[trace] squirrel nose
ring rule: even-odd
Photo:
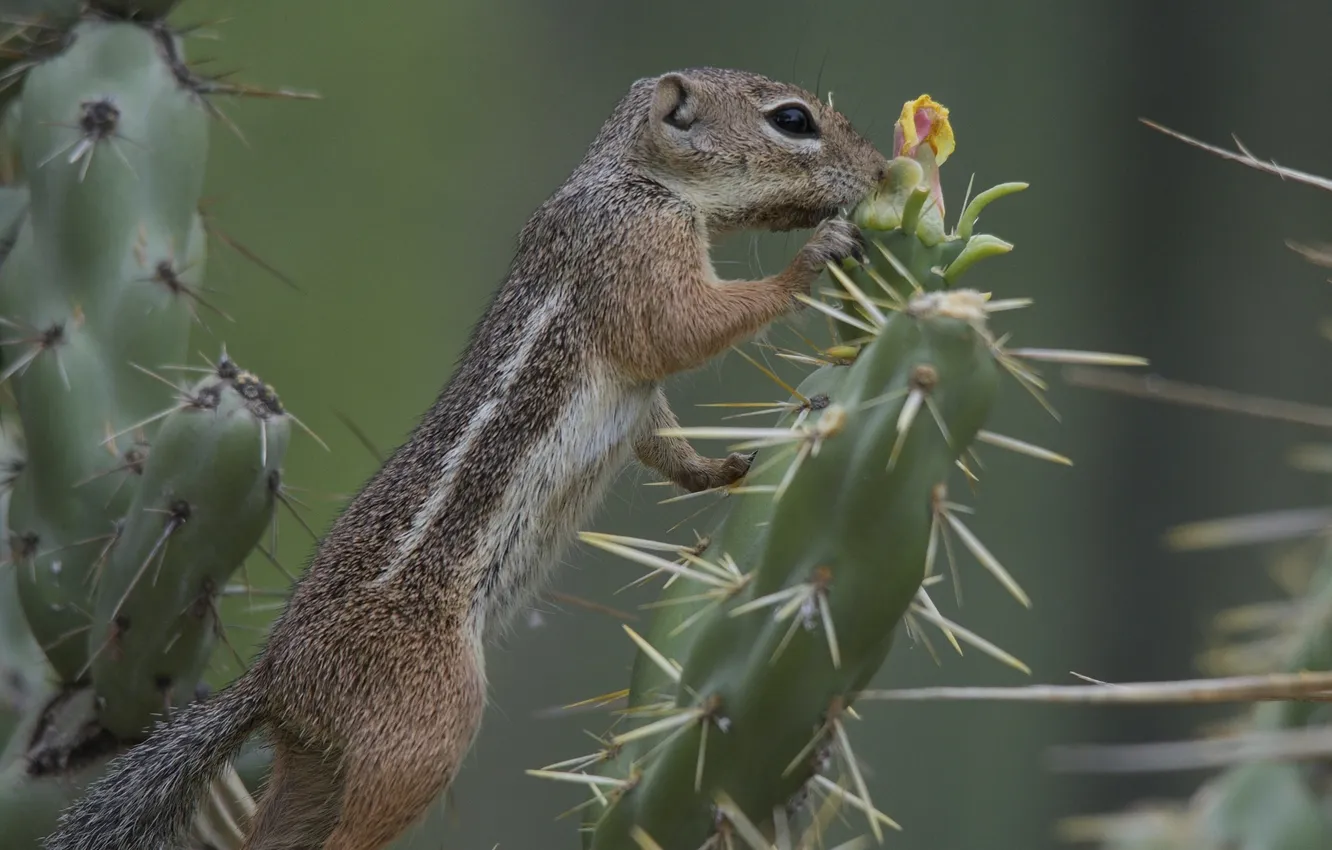
[[[887,170],[886,165],[880,164],[875,171],[874,182],[877,184],[883,182],[887,175]]]

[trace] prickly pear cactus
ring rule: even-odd
[[[1023,185],[1002,185],[973,199],[952,231],[945,230],[938,167],[953,149],[947,111],[926,96],[905,105],[887,181],[853,213],[870,242],[870,262],[829,269],[836,290],[807,300],[835,324],[835,344],[804,358],[819,365],[774,412],[781,414],[772,427],[677,429],[678,436],[735,440],[733,448],[758,450],[750,475],[729,491],[734,505],[714,533],[694,547],[589,533],[582,540],[670,576],[647,635],[628,631],[639,648],[627,697],[632,727],[610,734],[600,752],[532,772],[537,776],[585,784],[594,795],[585,805],[585,848],[820,847],[822,819],[816,814],[802,827],[802,809],[829,801],[858,813],[876,838],[897,825],[872,802],[846,728],[858,694],[882,665],[902,621],[918,633],[922,622],[937,626],[956,647],[963,640],[1021,668],[1020,662],[944,617],[929,596],[937,553],[958,540],[1025,605],[1026,593],[966,526],[949,490],[956,473],[975,476],[967,461],[980,440],[1059,461],[1053,453],[984,430],[1005,372],[1039,395],[1040,382],[1025,359],[1089,359],[1115,363],[1140,361],[1085,353],[1005,349],[990,326],[993,314],[1024,305],[953,285],[979,260],[1011,249],[1003,240],[971,232],[981,207]]]
[[[216,604],[229,579],[256,548],[282,496],[281,468],[294,421],[273,389],[225,355],[205,367],[187,366],[192,328],[229,322],[202,281],[209,231],[200,211],[211,119],[221,116],[211,96],[248,92],[198,76],[185,59],[183,36],[163,19],[175,2],[99,0],[90,4],[28,1],[0,15],[3,43],[5,186],[0,194],[0,380],[13,404],[17,438],[5,448],[6,538],[9,565],[0,616],[7,642],[20,649],[25,683],[40,675],[45,694],[28,696],[0,766],[0,827],[7,848],[29,846],[50,829],[57,814],[109,758],[146,735],[156,721],[196,696],[203,671],[224,632]]]

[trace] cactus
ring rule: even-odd
[[[1308,672],[1332,670],[1332,547],[1325,546],[1316,557],[1299,559],[1313,574],[1288,582],[1296,596],[1290,602],[1250,604],[1221,614],[1216,623],[1224,633],[1249,632],[1246,640],[1205,652],[1202,663],[1208,674],[1262,681],[1281,671],[1307,686],[1292,694],[1259,694],[1263,701],[1224,730],[1229,743],[1209,739],[1171,744],[1169,762],[1156,761],[1155,769],[1213,766],[1217,758],[1231,762],[1206,781],[1188,801],[1138,805],[1123,813],[1070,818],[1060,826],[1068,840],[1099,842],[1105,850],[1226,850],[1235,846],[1260,850],[1316,850],[1332,845],[1332,786],[1328,783],[1325,764],[1331,750],[1327,709],[1318,707],[1332,692],[1328,676],[1308,677]],[[1127,748],[1075,748],[1061,759],[1068,769],[1102,769],[1108,756],[1117,770],[1148,770],[1134,744]]]
[[[843,712],[885,659],[896,623],[920,594],[934,523],[949,510],[943,482],[989,413],[999,371],[986,336],[984,302],[978,293],[965,290],[919,296],[889,321],[850,367],[824,367],[839,374],[816,373],[798,390],[815,406],[800,427],[778,427],[775,439],[797,444],[795,458],[761,467],[749,486],[773,491],[766,500],[755,493],[737,506],[694,568],[725,599],[697,621],[691,646],[681,647],[682,672],[671,677],[671,664],[640,668],[630,687],[640,700],[661,699],[662,684],[678,684],[679,693],[660,721],[620,735],[618,741],[657,743],[641,729],[682,730],[635,774],[630,766],[644,755],[639,747],[628,747],[608,772],[626,781],[597,826],[593,848],[626,846],[638,829],[664,847],[699,847],[712,835],[720,794],[754,823],[762,821],[820,773],[820,761],[837,752],[859,787],[843,724]],[[668,634],[655,645],[662,653],[675,650]],[[699,590],[682,580],[679,593]]]
[[[929,595],[937,553],[956,536],[1023,605],[1030,603],[1022,589],[959,518],[962,508],[949,500],[948,479],[957,466],[974,479],[967,460],[978,439],[1057,461],[1060,456],[983,430],[1005,370],[1039,395],[1039,381],[1024,359],[1085,359],[1109,363],[1140,363],[1113,355],[1005,349],[990,329],[991,314],[1023,305],[952,285],[979,260],[1011,249],[1002,239],[972,232],[981,207],[1025,185],[1007,183],[973,199],[952,231],[945,230],[938,170],[954,144],[946,110],[926,97],[906,104],[888,177],[853,213],[871,244],[872,260],[828,269],[840,288],[829,298],[805,299],[834,322],[835,344],[803,359],[820,365],[790,395],[774,428],[674,428],[674,436],[744,440],[733,448],[758,450],[750,475],[728,490],[736,502],[714,533],[694,547],[584,532],[583,541],[671,575],[646,637],[626,628],[638,647],[625,715],[646,721],[604,739],[601,752],[531,772],[538,776],[587,784],[595,796],[585,804],[584,846],[596,850],[631,847],[690,850],[730,845],[791,847],[800,806],[823,797],[860,812],[876,838],[897,825],[871,801],[844,724],[858,695],[882,665],[902,620],[918,635],[922,620],[939,627],[956,647],[964,640],[1024,670],[1018,660],[942,616]],[[804,846],[817,839],[817,817]]]
[[[0,7],[0,111],[3,111],[20,89],[19,82],[27,71],[61,49],[70,24],[76,19],[83,5],[83,0],[6,0]]]
[[[26,623],[17,595],[17,578],[13,570],[0,568],[0,747],[9,738],[14,722],[43,697],[50,669],[41,650]],[[9,484],[20,469],[22,456],[17,423],[0,416],[0,562],[10,562],[9,541],[10,537],[5,520],[8,508]]]
[[[1062,748],[1053,760],[1062,770],[1123,772],[1221,768],[1186,801],[1138,803],[1122,813],[1067,818],[1059,827],[1066,841],[1097,844],[1105,850],[1318,850],[1332,845],[1332,787],[1326,768],[1332,753],[1332,716],[1323,704],[1332,700],[1332,547],[1325,540],[1280,559],[1274,572],[1291,599],[1247,604],[1220,613],[1215,628],[1228,643],[1210,648],[1199,661],[1207,678],[1184,681],[1072,686],[914,688],[861,693],[861,699],[924,700],[986,700],[1105,705],[1257,703],[1220,733],[1198,741]],[[1078,368],[1065,374],[1072,383],[1210,409],[1327,426],[1327,410],[1273,399],[1247,397],[1155,377],[1147,382]],[[1200,522],[1171,530],[1166,540],[1175,550],[1197,550],[1310,536],[1325,537],[1329,512],[1324,508]],[[1245,150],[1233,154],[1146,121],[1156,129],[1228,159],[1297,182],[1332,190],[1331,180],[1255,158]],[[1327,446],[1297,448],[1292,459],[1304,469],[1322,472],[1332,471]],[[1318,266],[1332,266],[1332,252],[1289,243],[1290,247]]]
[[[4,79],[10,100],[4,119],[9,180],[0,203],[0,375],[13,399],[23,439],[21,469],[6,459],[8,559],[26,632],[11,640],[46,656],[24,662],[25,676],[49,663],[46,699],[29,702],[0,764],[0,827],[9,846],[26,846],[48,832],[61,808],[118,752],[145,737],[156,720],[197,696],[203,672],[224,631],[216,603],[231,577],[256,548],[282,497],[281,468],[294,420],[270,387],[225,354],[207,367],[186,366],[192,326],[227,320],[202,283],[209,231],[200,207],[215,94],[253,92],[199,77],[186,62],[181,35],[162,19],[176,3],[159,0],[100,0],[94,3],[28,2],[0,14],[6,40]],[[227,774],[198,826],[200,836],[218,838],[243,815],[224,801],[237,790],[235,774]],[[16,600],[7,593],[0,617],[7,632],[16,630]],[[205,373],[187,385],[169,376],[181,370]]]
[[[1108,850],[1224,850],[1235,846],[1253,850],[1318,850],[1332,845],[1332,786],[1326,769],[1332,754],[1332,717],[1325,704],[1332,696],[1332,568],[1332,544],[1320,540],[1315,551],[1298,551],[1280,560],[1274,572],[1292,598],[1282,601],[1251,604],[1220,613],[1215,621],[1218,633],[1232,642],[1211,648],[1200,659],[1208,675],[1274,678],[1286,676],[1306,682],[1301,694],[1270,694],[1226,729],[1233,760],[1208,779],[1187,802],[1142,806],[1121,814],[1072,819],[1063,826],[1067,837],[1100,842]],[[1176,550],[1198,550],[1295,536],[1325,536],[1327,510],[1296,511],[1282,515],[1205,521],[1173,530],[1167,540]],[[1149,122],[1152,127],[1189,144],[1251,168],[1322,189],[1332,189],[1329,179],[1258,159],[1242,148],[1235,154]],[[1250,414],[1292,407],[1272,400],[1236,399],[1235,395],[1192,388],[1180,393],[1158,386],[1160,398]],[[1292,457],[1297,464],[1315,471],[1327,472],[1327,447],[1298,448]],[[1218,752],[1218,742],[1207,739],[1173,746],[1177,759],[1191,760],[1197,753]],[[1315,265],[1332,266],[1328,251],[1287,243]],[[1131,770],[1137,766],[1131,755],[1120,754],[1117,760]],[[1095,767],[1096,757],[1083,757]]]

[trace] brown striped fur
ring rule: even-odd
[[[414,433],[356,496],[328,532],[252,669],[217,698],[188,709],[124,758],[66,817],[48,850],[159,850],[180,834],[206,782],[254,729],[266,728],[276,746],[276,765],[245,850],[378,850],[407,828],[452,781],[477,732],[485,704],[484,643],[487,635],[530,598],[579,525],[591,516],[614,475],[633,457],[690,492],[732,483],[745,475],[746,457],[703,458],[686,442],[653,433],[676,422],[660,386],[671,375],[695,368],[793,310],[827,262],[861,252],[859,233],[837,212],[856,203],[882,177],[885,160],[841,115],[804,90],[746,72],[701,68],[637,81],[616,108],[569,179],[536,211],[522,231],[508,275],[473,333],[461,363]],[[709,256],[711,234],[739,229],[783,230],[817,228],[786,270],[761,280],[719,282]],[[818,143],[784,138],[769,125],[763,111],[794,100],[807,106],[821,128]]]

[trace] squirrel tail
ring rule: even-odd
[[[45,850],[169,850],[181,846],[192,816],[211,782],[235,755],[252,731],[263,723],[263,686],[254,667],[238,680],[209,699],[191,704],[166,723],[159,723],[150,736],[110,763],[105,774],[87,789],[84,796],[63,813],[56,831],[44,841]]]

